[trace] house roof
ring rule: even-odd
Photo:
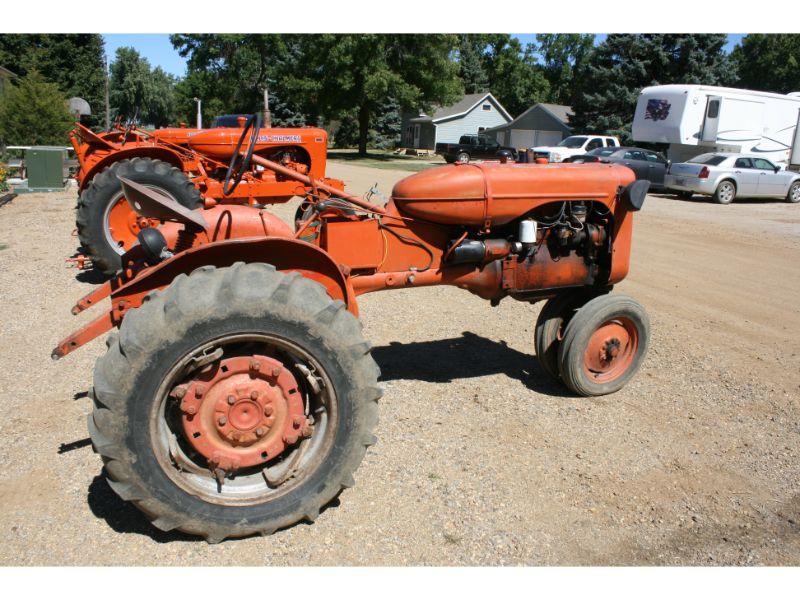
[[[16,74],[8,69],[0,65],[0,75],[4,75],[10,77],[16,77]]]
[[[570,129],[569,118],[574,114],[572,108],[568,106],[548,103],[537,103],[529,108],[517,117],[508,123],[488,129],[487,131],[494,131],[511,126],[521,120],[537,107],[539,107],[554,118],[562,123],[565,128]]]
[[[425,115],[412,119],[410,121],[416,123],[427,122],[432,122],[434,123],[466,114],[471,111],[474,107],[488,98],[495,104],[503,115],[510,121],[511,116],[490,92],[482,92],[484,93],[467,94],[454,104],[442,107],[435,107],[434,111],[432,115]]]

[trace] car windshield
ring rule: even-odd
[[[615,153],[619,149],[615,147],[609,148],[598,148],[587,153],[588,155],[599,156],[609,156]]]
[[[708,153],[706,153],[695,157],[688,161],[688,163],[709,165],[711,166],[715,166],[719,165],[729,157]]]
[[[560,147],[575,148],[579,148],[583,146],[587,139],[587,137],[581,136],[570,136],[563,140],[557,145]]]

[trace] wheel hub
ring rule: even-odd
[[[172,395],[180,400],[183,427],[186,438],[195,449],[206,458],[210,467],[227,471],[259,465],[273,459],[300,439],[311,435],[312,429],[305,416],[303,401],[297,382],[293,375],[279,360],[265,356],[255,355],[225,359],[206,368],[194,379],[173,389]]]
[[[611,380],[623,373],[632,363],[638,343],[638,337],[632,323],[626,319],[616,319],[605,323],[598,328],[589,339],[584,358],[585,369],[597,380]]]

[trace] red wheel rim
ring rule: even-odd
[[[626,373],[633,363],[638,350],[639,342],[638,330],[632,320],[626,317],[616,317],[605,322],[597,328],[590,338],[584,356],[584,370],[589,378],[599,383],[611,382]]]
[[[105,235],[109,243],[121,254],[130,249],[137,241],[137,236],[143,227],[158,227],[160,223],[155,219],[147,219],[138,215],[131,208],[124,196],[120,195],[106,211],[106,230]]]

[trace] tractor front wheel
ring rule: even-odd
[[[559,349],[559,369],[562,380],[569,389],[582,396],[597,396],[613,393],[622,388],[637,372],[646,354],[649,338],[650,324],[644,308],[630,297],[619,295],[605,295],[594,298],[580,307],[566,326],[563,339]]]
[[[374,440],[373,431],[377,422],[378,370],[357,320],[340,301],[331,300],[322,286],[296,273],[280,273],[270,265],[238,263],[227,268],[204,267],[177,279],[163,291],[151,293],[144,305],[127,313],[118,335],[110,336],[108,352],[95,365],[93,394],[94,410],[88,421],[94,449],[103,457],[109,485],[122,499],[133,502],[160,530],[182,530],[215,543],[225,538],[270,533],[304,519],[313,521],[324,506],[353,482],[353,474]]]
[[[567,325],[578,308],[590,299],[602,293],[598,291],[579,290],[564,293],[547,300],[540,312],[536,323],[534,340],[536,356],[540,365],[545,372],[556,380],[560,379],[558,360],[559,348]]]
[[[190,209],[202,207],[203,201],[198,190],[183,172],[162,160],[137,157],[116,162],[95,176],[87,188],[82,192],[78,201],[76,217],[77,232],[81,245],[92,261],[93,266],[106,274],[114,274],[121,266],[121,256],[137,242],[137,235],[143,225],[152,227],[152,223],[142,223],[142,218],[137,215],[127,203],[118,176],[122,176],[160,192]]]

